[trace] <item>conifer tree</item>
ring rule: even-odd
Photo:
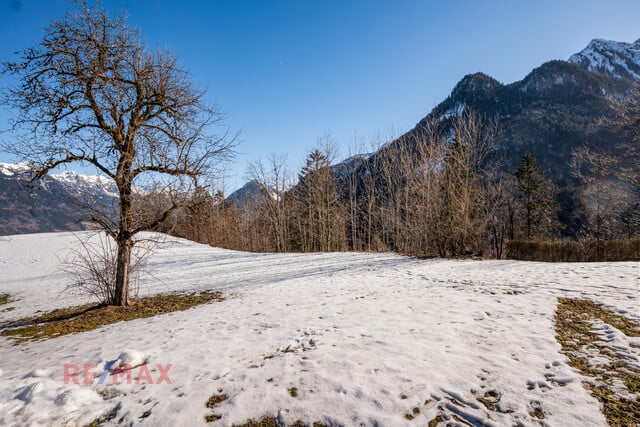
[[[520,237],[527,240],[537,240],[549,236],[556,227],[558,206],[556,201],[554,192],[548,183],[534,156],[528,151],[523,157],[517,170],[514,174],[517,179],[518,195],[521,203],[517,227],[520,231]]]
[[[310,153],[302,170],[299,177],[299,183],[294,193],[298,211],[296,217],[297,229],[299,236],[300,249],[305,252],[312,251],[329,251],[344,250],[346,242],[344,218],[340,209],[340,201],[335,185],[335,177],[329,166],[329,159],[327,155],[316,149]]]

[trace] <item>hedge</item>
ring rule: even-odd
[[[506,247],[506,255],[508,259],[532,261],[567,262],[590,262],[613,261],[640,261],[640,239],[631,239],[627,240],[593,241],[508,241]]]

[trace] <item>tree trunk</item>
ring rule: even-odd
[[[133,244],[132,234],[133,226],[132,193],[132,184],[133,178],[130,173],[131,169],[131,161],[127,158],[123,158],[119,165],[119,172],[117,175],[117,181],[119,181],[120,205],[120,221],[118,233],[116,237],[117,249],[118,249],[117,258],[115,293],[113,304],[117,306],[125,306],[129,305],[129,279],[131,255]]]
[[[117,306],[125,306],[129,305],[129,278],[132,244],[132,240],[130,238],[119,240],[117,244],[118,249],[117,254],[116,286],[113,304]]]

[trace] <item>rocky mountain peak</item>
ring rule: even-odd
[[[569,58],[569,62],[576,64],[592,72],[628,79],[640,82],[640,38],[632,43],[615,41],[600,39],[594,39],[581,51],[573,55]]]

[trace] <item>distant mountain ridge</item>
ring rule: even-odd
[[[257,203],[262,199],[264,192],[264,186],[257,180],[253,179],[227,196],[225,200],[240,209],[247,209],[248,205]],[[357,154],[346,159],[339,163],[333,165],[329,168],[335,173],[337,180],[343,179],[352,173],[366,161],[370,158],[372,154]],[[270,187],[268,194],[274,199],[280,196],[282,192]]]
[[[248,182],[225,198],[226,202],[232,204],[238,208],[243,209],[250,205],[253,205],[262,199],[265,187],[255,179]],[[272,188],[268,190],[271,197],[277,197],[277,192]]]
[[[446,122],[466,108],[472,109],[488,119],[494,119],[499,122],[501,133],[495,147],[502,151],[511,167],[528,150],[534,154],[557,182],[568,178],[567,164],[572,149],[586,142],[596,145],[612,144],[620,138],[603,124],[603,118],[613,118],[615,104],[627,100],[637,83],[633,80],[592,72],[576,64],[564,61],[550,61],[535,69],[520,81],[505,85],[482,73],[467,75],[456,86],[449,97],[440,104],[411,131],[398,139],[399,143],[404,140],[408,140],[423,129],[427,122],[436,117]]]
[[[355,172],[362,176],[374,170],[379,158],[393,154],[400,144],[408,152],[433,119],[444,129],[450,128],[451,120],[469,108],[487,119],[496,120],[501,131],[494,143],[497,156],[503,160],[505,173],[513,173],[525,152],[530,151],[537,159],[548,178],[556,184],[560,192],[561,220],[564,224],[569,223],[577,201],[569,164],[572,151],[585,143],[597,149],[610,150],[625,138],[607,125],[607,119],[612,119],[619,104],[630,101],[640,86],[640,41],[632,43],[598,40],[593,40],[580,52],[571,56],[568,61],[555,60],[547,62],[533,70],[521,80],[506,85],[483,73],[467,74],[454,88],[449,96],[437,106],[412,129],[374,154],[369,163]],[[570,236],[575,230],[568,228],[564,231]]]
[[[634,80],[640,83],[640,38],[632,43],[621,42],[598,39],[594,39],[589,43],[587,47],[580,52],[573,55],[569,58],[569,62],[574,63],[588,70],[589,71]]]
[[[545,172],[565,194],[562,215],[569,215],[571,208],[571,178],[567,163],[574,148],[585,143],[602,148],[613,147],[622,137],[610,129],[602,119],[612,117],[616,104],[625,102],[640,85],[640,40],[630,43],[594,39],[581,51],[573,55],[566,61],[556,60],[547,62],[533,70],[521,80],[508,84],[504,84],[483,73],[468,74],[456,85],[449,96],[437,106],[411,130],[374,153],[355,156],[331,167],[340,183],[353,174],[364,176],[378,156],[382,156],[396,144],[410,145],[429,120],[436,119],[444,126],[469,107],[487,118],[498,120],[501,130],[500,138],[495,142],[497,150],[506,159],[505,170],[512,173],[518,161],[528,149],[538,160]],[[0,234],[76,230],[91,226],[88,213],[80,208],[92,202],[115,208],[117,192],[111,181],[104,177],[82,175],[69,171],[43,177],[33,189],[28,183],[28,170],[25,164],[15,165],[0,163]],[[237,205],[255,198],[261,191],[258,182],[250,182],[228,197],[227,201]]]
[[[95,209],[115,212],[117,189],[112,180],[102,176],[83,175],[73,171],[66,171],[45,176],[35,183],[30,183],[31,171],[29,165],[22,163],[16,164],[0,163],[0,235],[58,231],[74,231],[92,228],[91,212],[85,208],[90,205]]]
[[[518,159],[527,150],[531,150],[557,179],[567,178],[566,164],[572,148],[586,142],[596,145],[611,144],[620,138],[604,125],[603,118],[611,118],[616,104],[629,99],[634,88],[639,87],[634,69],[640,70],[639,44],[594,40],[578,54],[572,55],[570,61],[549,61],[536,68],[521,80],[508,84],[503,84],[483,73],[467,74],[454,88],[451,94],[409,132],[397,139],[394,143],[405,143],[423,129],[426,123],[435,117],[445,124],[454,116],[461,114],[465,108],[471,108],[487,118],[498,120],[502,131],[498,145],[512,161]]]

